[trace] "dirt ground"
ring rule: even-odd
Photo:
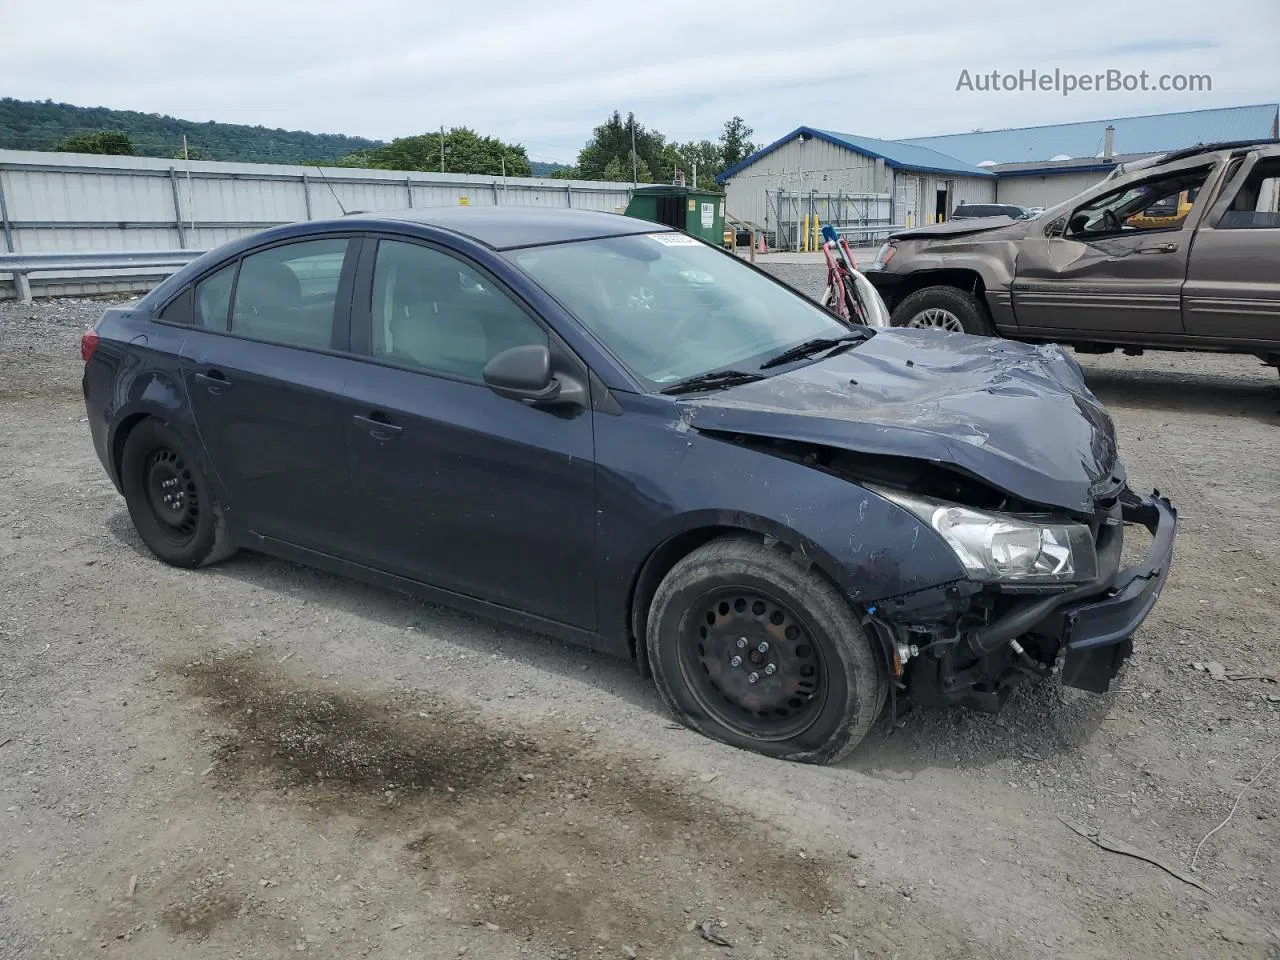
[[[885,720],[849,761],[830,769],[782,764],[713,743],[674,725],[631,666],[441,608],[248,553],[207,571],[179,572],[152,560],[93,454],[79,396],[78,336],[101,302],[0,303],[0,958],[1280,958],[1280,377],[1250,358],[1154,355],[1083,359],[1095,390],[1113,410],[1133,486],[1170,495],[1182,514],[1177,561],[1161,602],[1136,638],[1136,655],[1110,694],[1018,695],[997,718],[957,710],[916,711]],[[1193,876],[1206,892],[1154,865],[1099,848],[1058,819],[1097,829]],[[810,265],[775,269],[809,291],[820,279]]]

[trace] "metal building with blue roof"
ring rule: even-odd
[[[864,227],[865,235],[853,239],[871,239],[877,227],[912,225],[945,219],[959,202],[991,202],[996,194],[994,173],[925,146],[801,126],[732,166],[716,178],[726,188],[726,212],[765,229],[773,244],[793,248],[806,246],[802,239],[816,233],[813,220],[851,229]]]
[[[886,140],[801,126],[724,171],[717,179],[726,189],[726,212],[763,228],[781,245],[796,246],[802,235],[812,235],[812,219],[854,230],[861,227],[869,240],[881,228],[916,225],[946,219],[960,202],[1003,202],[1027,207],[1048,206],[1075,195],[1105,177],[1117,161],[1166,152],[1195,144],[1276,137],[1280,134],[1280,105],[1272,103],[894,140]]]
[[[1102,159],[1106,154],[1151,155],[1199,143],[1224,142],[1277,136],[1278,105],[1273,103],[1037,126],[903,139],[897,142],[929,149],[972,164],[993,163],[998,165],[1053,160],[1058,157]]]

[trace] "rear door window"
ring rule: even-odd
[[[277,246],[245,257],[242,261],[236,282],[230,328],[232,333],[284,345],[313,349],[329,349],[332,344],[337,295],[349,244],[348,237],[311,240]]]
[[[1230,206],[1217,225],[1219,228],[1236,229],[1280,229],[1280,158],[1261,161],[1239,189]]]

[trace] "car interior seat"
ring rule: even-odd
[[[396,270],[390,304],[390,356],[414,365],[479,379],[489,356],[489,348],[484,327],[476,313],[463,300],[457,263],[443,258],[418,256],[410,263],[402,262]]]
[[[326,348],[331,344],[332,328],[332,304],[325,304],[322,310],[301,311],[301,286],[297,276],[285,263],[250,258],[243,263],[237,281],[232,323],[232,330],[247,336],[294,345]]]

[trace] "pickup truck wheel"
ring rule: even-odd
[[[677,562],[660,584],[651,603],[647,632],[648,656],[658,690],[676,718],[712,739],[777,758],[810,763],[832,763],[844,757],[868,734],[885,701],[889,684],[872,641],[837,588],[779,548],[753,539],[734,537],[712,541]]]
[[[966,333],[974,335],[992,336],[995,332],[984,305],[972,293],[952,286],[941,285],[923,288],[905,297],[892,312],[891,322],[894,326],[932,329],[945,332]]]

